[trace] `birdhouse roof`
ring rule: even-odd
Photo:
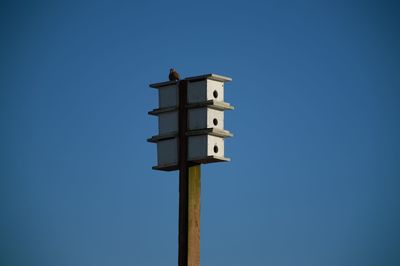
[[[229,77],[219,75],[215,74],[207,74],[203,75],[190,77],[188,77],[183,80],[188,80],[186,81],[193,82],[208,79],[223,82],[228,82],[233,80]],[[152,88],[156,88],[158,89],[166,86],[173,85],[177,84],[179,81],[169,81],[165,82],[155,83],[148,85]]]

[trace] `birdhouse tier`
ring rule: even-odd
[[[203,104],[211,100],[221,103],[220,106],[223,105],[228,108],[229,104],[224,103],[224,82],[231,81],[231,78],[226,77],[214,74],[209,74],[205,75],[187,78],[184,80],[188,81],[187,96],[187,103],[190,104],[194,103],[197,104]],[[179,81],[170,81],[166,82],[151,84],[150,83],[150,87],[158,89],[159,93],[159,109],[179,106]]]
[[[209,134],[208,135],[198,134],[188,136],[188,162],[197,163],[203,163],[224,162],[231,160],[228,158],[224,157],[224,138]],[[172,171],[178,169],[178,149],[179,137],[173,137],[158,140],[157,142],[158,164],[152,168],[156,170]]]
[[[205,107],[210,108],[216,110],[224,111],[227,110],[234,110],[234,106],[233,106],[226,102],[214,100],[215,99],[211,99],[206,101],[186,104],[187,109]],[[158,108],[148,112],[148,114],[153,115],[158,115],[162,113],[176,111],[178,110],[178,106],[170,106],[168,107]]]
[[[209,105],[198,105],[188,108],[188,130],[193,130],[207,128],[217,128],[223,130],[224,128],[224,114],[223,110],[231,110],[234,108],[232,106],[218,105],[221,103],[210,102]],[[148,113],[158,117],[159,134],[163,134],[178,131],[178,125],[179,113],[177,108],[169,108],[168,111],[162,110],[154,110]]]
[[[224,138],[233,137],[232,133],[226,130],[222,130],[215,128],[206,128],[204,129],[194,130],[190,130],[185,134],[188,136],[207,135],[216,136],[214,137]],[[153,136],[151,138],[147,139],[148,142],[157,143],[161,141],[169,139],[178,137],[178,132],[169,132],[171,133],[167,133]]]

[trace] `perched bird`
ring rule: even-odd
[[[176,81],[180,79],[180,76],[178,72],[175,72],[177,71],[173,68],[171,68],[170,71],[169,76],[169,80],[172,81]]]

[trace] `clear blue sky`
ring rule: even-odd
[[[234,81],[226,86],[226,100],[236,106],[236,110],[226,114],[226,128],[236,136],[226,141],[226,155],[232,158],[231,163],[202,166],[201,265],[258,266],[339,266],[400,265],[400,6],[394,1],[120,1],[1,1],[0,8],[0,264],[6,266],[100,266],[111,265],[166,266],[177,264],[178,174],[150,170],[156,161],[156,147],[145,140],[157,132],[156,119],[147,115],[147,111],[157,107],[157,94],[147,84],[166,80],[169,68],[174,67],[184,76],[215,73],[232,77]]]

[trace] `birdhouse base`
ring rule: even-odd
[[[230,158],[211,155],[213,156],[208,156],[204,158],[195,158],[187,162],[190,162],[188,163],[199,164],[203,164],[219,162],[229,162],[230,160]],[[168,171],[174,171],[179,169],[179,165],[175,164],[166,164],[164,165],[160,165],[152,167],[153,170]]]

